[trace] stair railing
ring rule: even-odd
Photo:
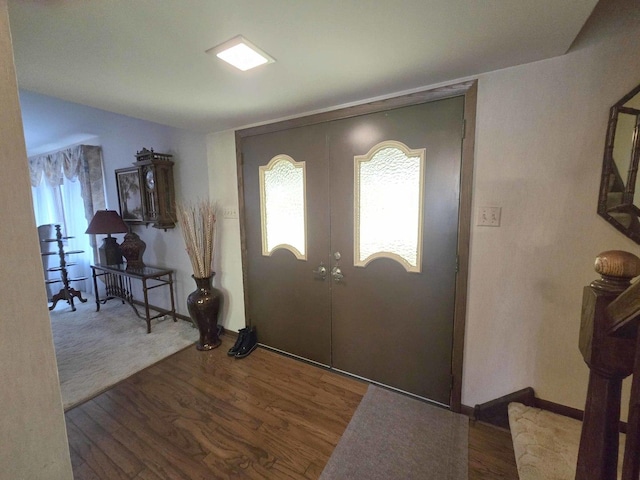
[[[638,480],[640,469],[640,369],[640,337],[637,332],[640,319],[640,281],[631,285],[631,280],[640,274],[640,259],[631,253],[619,251],[606,251],[596,257],[595,269],[602,277],[584,288],[579,344],[582,355],[590,370],[589,382],[576,471],[576,480],[616,480],[617,474],[622,380],[633,373],[633,379],[627,426],[627,434],[623,464],[623,480]]]

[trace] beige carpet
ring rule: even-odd
[[[510,429],[513,441],[515,456],[520,480],[574,480],[576,472],[577,459],[582,425],[581,421],[536,408],[517,403],[512,403],[508,405]],[[625,435],[621,434],[620,439],[618,470],[618,478],[621,477],[622,460],[624,452]]]
[[[367,480],[419,479],[424,480],[466,480],[468,473],[468,418],[404,395],[371,385],[330,458],[320,478],[324,480],[336,479]]]
[[[96,304],[92,297],[85,303],[75,302],[78,311],[72,312],[67,303],[60,302],[50,314],[64,408],[66,410],[104,391],[123,379],[194,343],[198,338],[198,331],[191,323],[181,320],[174,323],[171,317],[162,317],[151,321],[152,332],[147,335],[145,321],[137,317],[130,306],[114,299],[101,306],[100,312],[96,312]]]

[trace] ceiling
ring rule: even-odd
[[[199,0],[9,0],[9,11],[19,88],[94,107],[179,128],[204,132],[219,131],[384,96],[563,54],[568,50],[598,0]],[[246,72],[238,71],[204,51],[240,33],[275,58],[277,62]]]

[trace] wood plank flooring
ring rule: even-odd
[[[200,352],[190,347],[131,377],[104,393],[66,413],[67,430],[75,479],[237,479],[314,479],[318,478],[367,388],[365,383],[259,348],[241,361],[225,355],[234,340],[227,337],[219,348],[210,352]],[[470,426],[469,479],[518,479],[509,432],[472,422]]]
[[[499,480],[503,479],[518,480],[518,475],[510,432],[497,427],[479,422],[471,421],[469,431],[469,480]]]

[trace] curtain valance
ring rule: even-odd
[[[29,157],[29,165],[31,181],[31,185],[35,187],[39,186],[44,175],[45,181],[52,187],[61,185],[63,182],[63,176],[72,181],[73,181],[79,176],[82,163],[83,163],[83,152],[87,146],[83,145],[77,146],[44,155]]]
[[[100,146],[79,145],[44,155],[30,157],[28,160],[32,187],[38,187],[43,180],[51,187],[57,187],[63,184],[65,178],[71,181],[80,180],[82,196],[84,202],[85,216],[89,222],[96,210],[105,208],[105,201],[102,160],[102,150]]]

